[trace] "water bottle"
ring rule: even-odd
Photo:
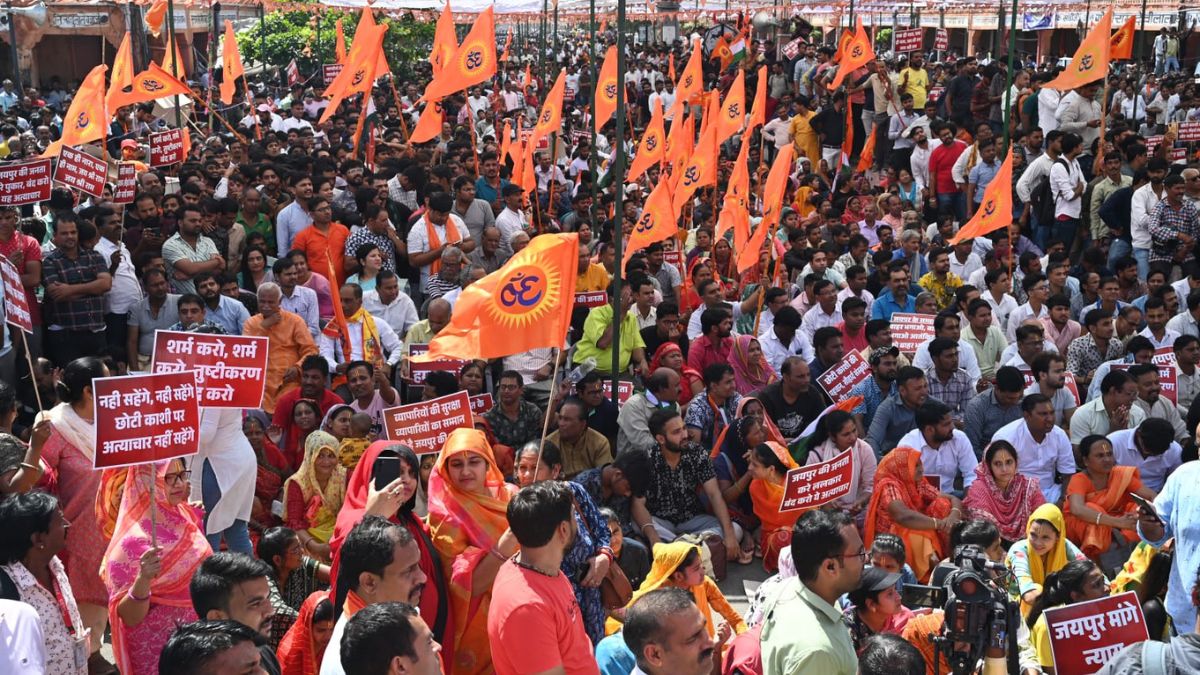
[[[578,384],[586,375],[595,369],[596,365],[596,361],[594,357],[589,357],[567,374],[567,379],[573,387]]]

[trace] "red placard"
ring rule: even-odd
[[[894,32],[894,52],[899,53],[922,51],[923,35],[923,29],[919,28],[914,29],[898,30]]]
[[[133,202],[136,193],[137,183],[137,174],[135,165],[131,162],[119,162],[117,169],[117,179],[112,202],[118,204],[128,204]]]
[[[575,295],[575,305],[592,308],[608,304],[609,303],[606,291],[592,291],[590,292],[577,292]]]
[[[17,206],[35,203],[49,199],[52,187],[51,172],[51,160],[47,158],[30,161],[3,165],[0,169],[0,206]]]
[[[782,48],[782,52],[787,59],[793,59],[797,57],[804,45],[804,42],[802,38],[797,38],[785,44]]]
[[[677,267],[681,267],[683,263],[683,255],[681,251],[675,250],[663,250],[663,260],[665,264],[671,265]]]
[[[263,336],[239,336],[160,330],[155,333],[152,373],[195,371],[201,391],[201,406],[215,408],[260,408],[264,393],[269,339]]]
[[[1187,122],[1179,124],[1177,141],[1190,142],[1200,140],[1200,122]]]
[[[94,379],[96,444],[94,463],[96,469],[126,466],[192,455],[198,452],[200,415],[197,376],[195,370],[171,373],[148,374]]]
[[[62,147],[54,176],[54,180],[68,187],[79,190],[94,197],[101,197],[107,176],[107,163],[88,154],[70,147]]]
[[[935,33],[934,49],[938,51],[943,51],[948,50],[949,42],[947,29],[937,29]]]
[[[1070,371],[1066,371],[1064,375],[1065,379],[1065,388],[1073,395],[1076,406],[1080,405],[1082,403],[1074,373]]]
[[[893,345],[905,354],[911,355],[915,354],[919,346],[935,337],[934,323],[936,318],[934,315],[907,313],[893,313],[891,320],[891,332]]]
[[[336,77],[340,74],[343,69],[343,64],[333,64],[322,64],[322,73],[323,79],[326,85],[331,84]]]
[[[779,508],[780,512],[786,512],[814,509],[849,494],[852,488],[853,462],[851,450],[849,449],[826,461],[789,470],[786,477],[784,494]]]
[[[171,129],[160,133],[151,134],[149,138],[150,152],[150,166],[155,167],[166,166],[182,162],[185,156],[183,131],[179,129]]]
[[[470,397],[470,407],[473,415],[481,415],[491,410],[494,406],[494,399],[490,393],[484,393],[482,394]]]
[[[383,411],[385,432],[389,440],[407,443],[418,455],[439,452],[448,434],[455,429],[474,426],[469,395],[464,390],[454,394],[417,403],[389,408]]]
[[[930,88],[927,99],[935,102],[940,99],[944,92],[944,87],[939,86]]]
[[[4,290],[5,316],[6,322],[16,326],[28,333],[32,333],[32,324],[27,297],[18,271],[14,265],[6,259],[0,258],[0,272],[3,276]]]
[[[408,345],[409,369],[409,381],[415,384],[423,384],[427,374],[432,371],[442,370],[451,371],[456,374],[470,361],[454,359],[418,363],[410,360],[415,355],[427,353],[429,348],[427,343],[414,343]]]
[[[1148,137],[1145,140],[1145,144],[1147,148],[1148,152],[1153,152],[1162,141],[1163,139],[1163,135],[1158,135],[1154,136]]]
[[[634,393],[634,383],[626,381],[618,381],[618,397],[619,405],[623,405]],[[609,378],[603,381],[603,397],[607,399],[612,399],[612,382]]]
[[[869,364],[860,354],[857,350],[850,350],[845,355],[836,365],[830,368],[817,378],[817,382],[828,395],[832,401],[838,401],[845,397],[854,387],[871,376],[871,369]]]
[[[292,59],[287,66],[286,70],[288,85],[290,87],[301,82],[301,75],[295,59]]]
[[[1178,401],[1177,378],[1177,361],[1172,347],[1164,347],[1157,349],[1153,358],[1153,363],[1159,367],[1160,395],[1174,403]]]
[[[1089,675],[1098,671],[1127,645],[1143,642],[1148,639],[1148,631],[1136,592],[1130,591],[1116,595],[1045,610],[1045,616],[1056,674],[1069,675]]]

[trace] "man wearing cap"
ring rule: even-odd
[[[879,634],[890,634],[899,635],[914,613],[903,605],[897,586],[901,578],[901,573],[890,573],[880,567],[868,566],[863,569],[859,587],[848,594],[849,603],[843,613],[843,620],[849,629],[850,635],[857,652],[869,636]]]
[[[284,130],[283,119],[277,114],[273,110],[271,106],[265,103],[261,103],[256,107],[257,119],[252,115],[249,114],[239,122],[239,126],[248,129],[254,129],[256,125],[263,129],[269,129],[270,131],[277,132]]]

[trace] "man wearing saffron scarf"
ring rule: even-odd
[[[403,602],[413,606],[418,606],[427,578],[420,566],[420,548],[409,530],[378,516],[367,516],[351,530],[341,548],[340,565],[337,582],[337,598],[345,598],[340,602],[334,602],[335,613],[340,615],[336,623],[329,643],[332,648],[326,650],[321,662],[320,675],[344,675],[339,646],[348,621],[358,612],[368,606],[385,602]]]
[[[401,341],[389,324],[384,321],[378,321],[363,308],[363,290],[357,283],[347,283],[340,288],[339,294],[345,317],[347,334],[343,335],[336,322],[330,322],[320,336],[319,351],[337,375],[344,375],[352,361],[364,360],[376,364],[386,363],[385,374],[389,376],[392,367],[400,361],[404,353]]]
[[[408,234],[407,243],[409,264],[420,267],[420,279],[418,288],[424,289],[430,276],[440,271],[442,253],[449,246],[460,248],[466,254],[474,250],[476,243],[470,237],[468,229],[460,217],[451,213],[454,203],[453,199],[448,193],[438,192],[429,196],[427,200],[427,209],[420,219],[415,222]]]

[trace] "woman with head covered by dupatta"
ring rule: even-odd
[[[338,460],[339,443],[335,437],[325,431],[314,431],[306,438],[304,458],[297,472],[284,483],[285,524],[297,533],[306,552],[323,562],[330,562],[329,541],[333,535],[335,522],[346,493],[346,472]]]
[[[729,361],[734,370],[736,391],[743,396],[749,396],[779,379],[778,375],[765,359],[759,341],[752,335],[738,335],[734,339],[730,352]]]
[[[762,540],[760,544],[764,569],[769,572],[775,572],[778,568],[778,559],[782,551],[790,547],[793,526],[803,510],[781,511],[787,472],[799,466],[784,446],[773,441],[759,444],[749,450],[748,474],[753,478],[749,489],[755,514],[761,522]]]
[[[492,583],[501,564],[516,553],[519,545],[507,525],[506,508],[514,488],[504,482],[483,432],[473,429],[460,429],[451,432],[444,445],[429,479],[429,523],[434,545],[441,557],[449,587],[451,613],[454,625],[454,648],[445,651],[451,661],[449,673],[465,675],[492,672],[487,626],[487,617]]]
[[[321,661],[332,636],[334,624],[334,616],[333,607],[327,591],[316,591],[309,595],[302,604],[295,622],[282,639],[276,651],[281,671],[290,675],[315,675],[319,672]]]
[[[673,342],[664,342],[653,354],[650,365],[650,373],[654,372],[660,368],[668,368],[680,375],[678,405],[685,406],[695,396],[700,395],[704,390],[703,378],[700,373],[686,365],[682,350],[679,345]]]
[[[197,620],[188,589],[195,569],[213,553],[203,531],[201,516],[187,502],[190,473],[181,459],[138,465],[128,468],[120,508],[113,535],[99,569],[110,594],[109,614],[116,665],[122,673],[157,673],[160,651],[176,625]]]
[[[419,613],[447,654],[453,653],[450,601],[442,559],[433,544],[428,525],[416,513],[417,503],[423,503],[420,487],[420,463],[416,454],[406,445],[387,440],[373,442],[367,449],[351,475],[344,502],[338,515],[331,546],[333,554],[332,578],[337,580],[341,546],[352,529],[368,515],[381,516],[409,530],[420,549],[419,565],[427,580],[418,607]],[[381,457],[384,462],[399,461],[399,477],[386,485],[375,487],[375,467],[382,465]],[[345,601],[346,588],[331,589],[335,607],[341,607]]]

